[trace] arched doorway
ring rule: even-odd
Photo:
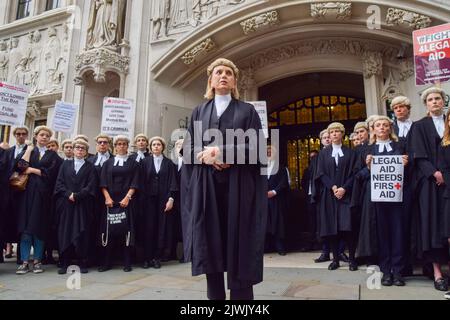
[[[305,233],[310,227],[310,218],[306,209],[306,190],[301,190],[301,181],[304,171],[309,166],[309,153],[313,150],[321,150],[319,133],[332,122],[337,121],[343,123],[346,128],[345,145],[350,146],[349,136],[357,122],[366,120],[366,106],[364,98],[364,83],[362,75],[342,72],[321,72],[304,74],[286,78],[270,83],[259,88],[259,100],[267,100],[270,129],[279,129],[279,152],[281,164],[287,167],[290,173],[291,187],[288,209],[286,213],[286,231],[289,249],[298,249],[302,244]]]

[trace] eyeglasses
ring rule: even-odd
[[[82,146],[77,146],[73,149],[80,150],[86,150],[86,148]]]
[[[101,145],[105,145],[109,143],[106,141],[98,141],[97,144]]]

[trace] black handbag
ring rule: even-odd
[[[104,234],[102,234],[102,244],[105,248],[107,245],[109,236],[126,236],[126,245],[129,246],[130,231],[129,222],[129,213],[127,208],[123,208],[119,206],[115,206],[111,208],[107,207],[106,222],[106,241],[104,238]]]

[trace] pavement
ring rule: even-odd
[[[162,264],[162,269],[143,269],[136,265],[131,273],[125,273],[120,266],[101,274],[92,268],[88,274],[80,274],[79,290],[76,289],[78,277],[67,275],[58,275],[56,266],[44,266],[46,272],[39,274],[15,275],[16,266],[14,258],[0,265],[0,300],[206,300],[206,276],[192,277],[190,263],[181,264],[175,261]],[[265,254],[264,282],[254,287],[255,299],[260,300],[444,300],[444,293],[435,290],[432,281],[422,276],[407,277],[405,287],[383,287],[379,285],[380,274],[367,271],[367,266],[361,266],[358,271],[350,272],[347,264],[341,262],[341,268],[334,271],[327,270],[328,262],[317,264],[312,261],[319,255],[316,251],[306,253],[288,253],[285,257],[274,254]],[[66,286],[70,276],[72,281]]]

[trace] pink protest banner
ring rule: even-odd
[[[419,30],[413,32],[414,51],[415,65],[416,85],[423,85],[431,83],[440,83],[450,81],[450,23],[446,24]]]

